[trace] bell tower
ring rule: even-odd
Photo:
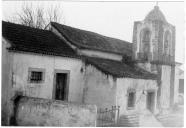
[[[171,64],[175,59],[175,27],[167,22],[165,17],[157,5],[155,5],[153,10],[150,11],[147,15],[144,20],[140,21],[136,21],[134,22],[133,35],[133,59],[136,60],[146,62],[155,62],[167,64]]]
[[[138,66],[150,72],[157,74],[157,81],[158,85],[157,94],[157,105],[159,109],[166,109],[173,105],[174,101],[173,102],[174,96],[174,85],[175,63],[175,26],[174,26],[167,22],[167,21],[164,15],[160,9],[159,6],[156,5],[146,16],[143,21],[136,21],[134,22],[133,33],[133,60],[137,62]]]

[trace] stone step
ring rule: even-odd
[[[139,115],[137,114],[130,114],[132,115],[127,115],[120,117],[118,125],[120,127],[138,127],[139,125]]]
[[[118,126],[139,126],[139,123],[128,123],[124,122],[126,123],[119,123]]]
[[[135,123],[139,123],[139,120],[121,120],[118,122],[122,122]]]

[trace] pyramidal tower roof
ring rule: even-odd
[[[154,5],[154,9],[150,11],[146,17],[145,16],[145,21],[160,21],[167,22],[165,17],[159,8],[160,7],[156,5],[155,7]]]

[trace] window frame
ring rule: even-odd
[[[53,84],[52,99],[57,100],[55,99],[56,91],[56,74],[58,73],[62,73],[67,74],[67,76],[66,81],[67,79],[66,83],[66,87],[65,92],[66,90],[65,99],[64,101],[68,101],[69,99],[69,90],[70,76],[70,70],[55,69],[54,71]]]
[[[29,67],[28,70],[28,83],[29,83],[33,84],[31,83],[38,84],[43,83],[45,80],[45,69],[41,68],[33,68]],[[42,74],[42,80],[38,81],[33,81],[31,80],[31,76],[32,72],[41,72]]]
[[[136,90],[134,89],[129,89],[127,92],[127,110],[134,110],[135,109],[136,95]],[[133,104],[134,102],[133,107],[129,107],[128,105],[129,101],[129,93],[134,93],[134,96],[133,101],[134,99]]]

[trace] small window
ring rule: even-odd
[[[30,83],[40,83],[44,81],[44,71],[41,69],[29,69],[29,78],[28,78]]]
[[[134,109],[135,105],[135,92],[133,91],[129,91],[128,94],[128,101],[127,108],[130,109]]]

